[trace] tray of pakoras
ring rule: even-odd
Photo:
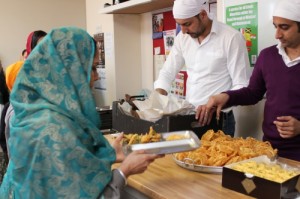
[[[194,132],[189,130],[169,132],[163,133],[157,133],[151,126],[149,132],[145,134],[125,134],[123,140],[123,150],[125,154],[127,154],[133,151],[139,150],[143,150],[148,153],[157,154],[167,154],[180,152],[193,150],[199,148],[200,142],[198,138]]]
[[[237,162],[259,156],[263,155],[267,155],[269,158],[273,158],[277,156],[277,149],[273,149],[270,143],[257,140],[254,138],[249,137],[245,139],[243,138],[233,138],[229,135],[225,135],[222,131],[215,132],[212,130],[208,130],[202,137],[200,141],[200,147],[192,151],[173,154],[173,158],[176,163],[183,168],[195,171],[210,173],[222,173],[223,166],[229,164]]]

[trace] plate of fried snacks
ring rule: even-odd
[[[223,166],[229,164],[241,161],[262,155],[266,155],[270,158],[277,157],[277,149],[273,149],[270,143],[257,140],[254,138],[249,137],[245,139],[243,138],[233,138],[229,135],[225,135],[222,131],[215,132],[212,130],[208,130],[201,138],[200,143],[201,146],[195,150],[187,152],[177,153],[173,154],[173,158],[178,165],[184,168],[195,171],[210,173],[222,173]]]
[[[148,153],[159,154],[167,154],[180,152],[193,150],[199,148],[200,142],[196,134],[192,131],[187,130],[162,133],[157,133],[151,126],[149,132],[145,134],[124,134],[123,139],[123,150],[125,154],[129,153],[136,150],[144,150]]]

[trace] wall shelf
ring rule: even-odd
[[[174,6],[173,5],[174,0],[130,0],[119,4],[106,7],[100,10],[99,13],[104,14],[139,14],[153,11],[170,7]]]

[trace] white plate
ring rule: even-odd
[[[188,162],[192,162],[192,160],[186,159],[186,161],[184,162],[176,159],[174,155],[172,156],[177,165],[178,165],[186,169],[199,172],[210,173],[221,174],[223,170],[223,167],[219,166],[213,166],[199,165],[191,163]]]

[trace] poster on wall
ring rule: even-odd
[[[105,68],[105,57],[104,42],[104,33],[97,33],[99,34],[95,34],[94,37],[95,40],[97,44],[97,49],[99,53],[99,65],[103,68]]]
[[[104,90],[106,90],[107,86],[106,85],[106,75],[105,62],[104,37],[104,33],[96,33],[98,34],[94,34],[94,38],[96,42],[97,46],[96,44],[97,49],[96,49],[99,53],[99,64],[97,67],[97,71],[99,79],[100,80],[95,81],[94,86],[95,89]]]
[[[181,28],[176,22],[174,18],[171,10],[158,14],[154,14],[152,17],[153,32],[162,30],[162,38],[153,38],[153,53],[154,57],[153,58],[154,66],[153,72],[154,82],[158,78],[160,70],[163,66],[170,51],[174,43],[176,35],[180,32]],[[177,97],[183,99],[185,98],[186,86],[187,75],[186,71],[180,71],[176,76],[168,93]],[[163,22],[161,27],[159,30],[158,25],[159,24],[157,21]]]
[[[163,38],[161,37],[163,37],[163,33],[162,32],[164,29],[164,18],[162,13],[158,14],[154,14],[152,17],[153,34],[153,39]]]
[[[175,79],[172,84],[169,92],[170,94],[175,96],[181,99],[185,99],[186,92],[186,88],[187,72],[185,71],[181,71],[176,75]]]
[[[171,10],[165,12],[154,14],[152,16],[153,21],[152,19],[153,34],[155,35],[155,33],[160,33],[160,37],[158,38],[153,38],[153,55],[166,55],[165,48],[165,46],[163,34],[166,30],[167,31],[176,29],[176,23]],[[157,31],[163,31],[161,32],[155,32]],[[170,42],[168,43],[173,43],[171,42]],[[158,25],[161,24],[160,26]]]
[[[95,89],[102,90],[107,90],[106,79],[106,69],[104,68],[97,68],[98,76],[99,78],[96,82],[95,80],[94,87]]]
[[[160,70],[161,70],[165,62],[166,58],[166,56],[164,55],[154,55],[153,59],[154,65],[154,82],[157,78],[158,80]]]
[[[181,30],[181,26],[180,25],[176,23],[176,35],[178,35],[178,34]]]
[[[240,31],[243,35],[246,41],[246,43],[249,59],[251,65],[252,67],[256,63],[258,52],[258,47],[257,43],[258,39],[258,14],[257,2],[252,2],[254,3],[251,3],[226,7],[226,24],[227,24]]]
[[[165,51],[165,55],[169,55],[169,54],[174,43],[174,42],[176,35],[176,29],[171,30],[163,31],[164,45]]]

